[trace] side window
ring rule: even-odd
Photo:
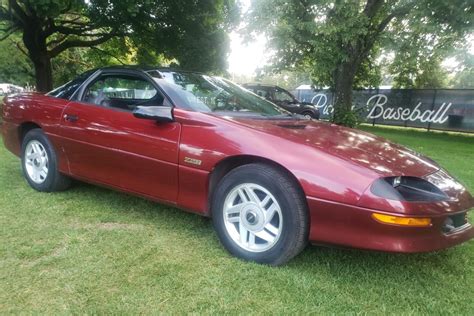
[[[275,100],[281,102],[286,102],[290,103],[293,102],[293,98],[287,91],[279,89],[277,89],[276,91],[275,89],[274,98]]]
[[[254,92],[258,95],[264,98],[269,99],[271,98],[270,92],[267,90],[266,89],[254,88]]]
[[[163,102],[163,98],[150,82],[142,78],[128,75],[104,75],[95,80],[85,91],[83,98],[84,102],[90,103],[107,107],[118,108],[129,110],[133,110],[138,105],[156,105]]]

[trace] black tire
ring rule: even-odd
[[[50,141],[40,128],[36,128],[27,132],[22,141],[21,159],[23,174],[25,178],[31,187],[38,191],[45,192],[53,192],[65,190],[70,187],[71,182],[70,178],[62,174],[58,170],[58,160],[54,149]],[[31,177],[27,169],[27,164],[26,151],[29,143],[35,141],[40,143],[46,152],[47,164],[47,168],[48,170],[45,177],[39,183]]]
[[[307,116],[308,116],[313,119],[318,119],[314,113],[312,112],[303,112],[302,115],[306,117]]]
[[[213,195],[212,202],[212,213],[213,223],[218,236],[223,245],[232,255],[245,260],[276,266],[284,264],[302,251],[307,244],[309,228],[309,217],[304,194],[295,181],[284,171],[263,163],[253,163],[238,167],[229,172],[219,183]],[[237,187],[246,183],[252,183],[267,189],[280,205],[282,220],[281,232],[275,244],[269,249],[262,252],[254,252],[246,250],[233,240],[229,233],[224,220],[224,203],[228,195]]]

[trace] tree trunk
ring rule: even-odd
[[[30,21],[31,23],[26,26],[23,33],[23,41],[28,51],[28,54],[35,68],[36,90],[40,92],[47,92],[52,90],[53,85],[52,74],[51,59],[48,53],[46,41],[46,37],[42,34],[40,25],[34,21]]]
[[[52,69],[51,65],[51,61],[47,53],[41,52],[43,53],[38,53],[33,61],[35,72],[36,86],[36,90],[40,92],[47,92],[52,90],[53,86]]]
[[[334,111],[332,119],[333,122],[340,125],[354,126],[356,122],[355,117],[351,111],[352,107],[352,89],[357,68],[357,63],[352,61],[348,61],[343,63],[336,69],[334,81],[335,82]]]

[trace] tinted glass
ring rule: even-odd
[[[269,90],[260,88],[252,88],[251,90],[259,96],[260,96],[267,99],[271,99],[271,94]]]
[[[293,101],[293,97],[286,91],[285,90],[277,89],[274,94],[274,98],[276,101],[283,102],[291,102]]]
[[[91,70],[84,73],[75,79],[53,90],[46,95],[50,96],[63,99],[70,99],[74,93],[82,84],[95,70]]]
[[[131,100],[151,100],[157,93],[157,92],[150,82],[140,78],[131,76],[105,76],[96,81],[86,90],[85,99],[91,103],[98,103],[93,101],[99,98]]]
[[[160,71],[160,78],[155,78],[165,91],[179,106],[193,110],[202,112],[231,113],[245,115],[268,116],[288,116],[290,113],[282,109],[272,103],[267,101],[253,93],[223,78],[214,77],[193,73],[169,71]],[[150,76],[154,74],[149,72]]]

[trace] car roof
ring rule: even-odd
[[[110,70],[134,70],[146,72],[152,71],[173,72],[190,73],[201,74],[201,72],[197,71],[187,70],[174,67],[151,66],[149,65],[114,65],[110,66],[100,67],[92,70],[96,71],[99,70],[105,71]]]
[[[143,72],[148,74],[152,71],[163,72],[177,72],[184,73],[203,74],[196,71],[185,70],[177,68],[169,67],[154,66],[138,65],[110,65],[112,66],[99,67],[88,70],[78,76],[77,78],[82,77],[88,77],[94,73],[98,71],[102,72],[106,72],[110,71],[112,72],[116,72],[125,71],[123,72],[132,71],[136,71]]]

